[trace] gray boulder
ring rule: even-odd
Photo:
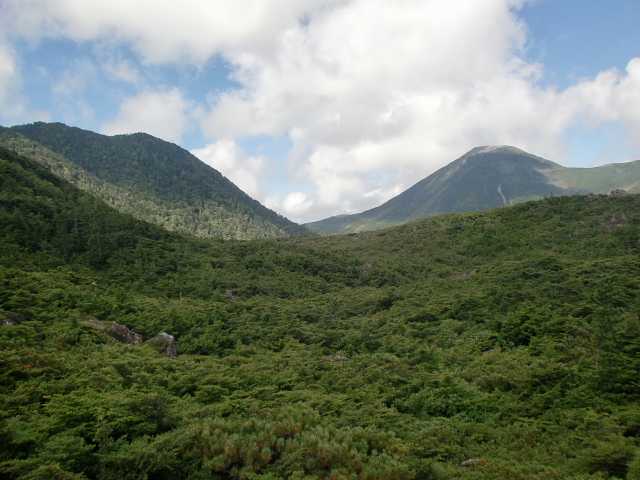
[[[154,347],[161,353],[165,354],[169,358],[175,358],[177,354],[176,342],[174,336],[163,332],[156,335],[156,336],[145,342],[145,344],[148,344]]]

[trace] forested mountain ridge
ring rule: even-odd
[[[640,194],[640,161],[589,168],[568,168],[509,146],[489,146],[476,148],[422,180],[407,190],[382,205],[358,214],[336,216],[307,224],[309,227],[336,234],[375,230],[442,213],[478,211],[551,196],[580,194],[590,192],[604,194],[616,189],[622,189]]]
[[[120,213],[57,177],[35,162],[0,148],[0,445],[0,477],[4,479],[292,479],[583,479],[640,478],[640,312],[639,283],[640,196],[554,197],[478,213],[440,215],[372,233],[249,241],[192,239]],[[92,320],[127,326],[147,339],[162,331],[177,337],[178,358],[168,359],[153,346],[116,343],[91,324]]]
[[[8,128],[0,127],[0,144],[36,159],[56,173],[86,191],[98,196],[117,209],[169,229],[204,237],[249,239],[296,235],[313,235],[311,231],[290,221],[251,198],[218,172],[178,146],[143,133],[128,135],[105,136],[59,123],[37,123]]]

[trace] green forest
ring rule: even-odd
[[[36,123],[8,128],[0,126],[0,145],[33,159],[81,189],[99,198],[118,210],[171,230],[194,236],[245,240],[315,234],[307,228],[294,223],[264,206],[246,194],[219,172],[205,164],[188,152],[176,145],[143,133],[125,135],[107,136],[58,123]]]
[[[199,239],[168,231],[115,210],[29,159],[0,147],[0,479],[308,480],[441,479],[640,479],[640,301],[639,297],[640,195],[558,196],[478,213],[443,214],[380,231],[336,236],[245,240]],[[166,341],[152,340],[160,331],[176,337],[177,357],[165,356]],[[144,341],[128,343],[113,333],[118,324],[140,335]]]

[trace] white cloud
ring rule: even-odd
[[[265,156],[247,156],[245,152],[232,140],[221,140],[208,145],[204,148],[191,151],[194,155],[204,162],[222,173],[234,183],[242,190],[253,198],[262,201],[263,193],[260,183],[260,178],[265,172],[268,161]]]
[[[30,110],[29,98],[23,91],[23,78],[17,53],[14,50],[9,42],[0,34],[0,121],[7,124],[24,122],[29,121],[51,121],[51,116],[49,112],[42,110]],[[2,27],[2,22],[0,22],[0,30]]]
[[[91,105],[85,98],[85,93],[96,81],[97,68],[89,59],[80,59],[74,63],[72,67],[65,70],[62,74],[60,79],[53,85],[52,90],[56,104],[65,117],[65,119],[76,119],[79,117],[83,119],[91,119],[95,113]]]
[[[25,109],[26,98],[20,94],[21,75],[19,67],[16,62],[14,53],[8,44],[4,42],[0,37],[0,108],[4,117],[12,118],[19,118],[25,113]]]
[[[640,58],[635,58],[630,61],[624,74],[615,69],[604,71],[599,74],[593,79],[586,79],[566,90],[564,97],[574,110],[579,112],[580,118],[587,128],[593,129],[603,122],[618,122],[630,132],[637,133],[630,136],[630,140],[635,142],[635,146],[640,146],[640,139],[637,134],[640,129]]]
[[[312,195],[298,190],[286,194],[284,200],[281,200],[281,195],[277,194],[268,195],[264,198],[262,203],[267,207],[282,214],[289,219],[295,222],[300,223],[308,222],[310,213],[316,210],[315,200]]]
[[[313,205],[313,201],[308,194],[300,191],[296,191],[288,194],[285,199],[282,205],[282,209],[293,219],[297,219],[305,215]]]
[[[189,129],[194,117],[197,113],[197,109],[191,101],[187,100],[179,89],[173,87],[172,89],[156,91],[146,90],[133,97],[126,99],[121,105],[118,117],[113,121],[102,125],[101,132],[108,135],[141,132],[145,132],[171,142],[181,143],[183,134]]]
[[[0,101],[5,102],[11,90],[19,77],[19,72],[13,55],[7,44],[0,44]]]
[[[141,54],[147,62],[162,63],[182,60],[201,62],[222,51],[250,49],[266,51],[271,48],[280,31],[297,22],[300,15],[316,5],[324,5],[338,0],[238,0],[182,0],[179,4],[171,0],[111,0],[107,2],[89,2],[85,0],[4,0],[4,10],[12,18],[11,31],[36,39],[43,36],[62,36],[82,41],[105,37],[132,44]]]
[[[113,58],[111,57],[104,62],[103,67],[105,72],[110,78],[137,86],[142,86],[144,83],[143,78],[139,70],[130,61],[126,60]]]

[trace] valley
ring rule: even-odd
[[[37,162],[6,148],[0,148],[0,442],[0,477],[10,479],[308,479],[312,478],[359,479],[567,479],[640,478],[639,436],[640,312],[639,285],[640,196],[632,194],[556,195],[480,212],[442,213],[381,230],[328,236],[291,236],[263,239],[197,238],[142,221],[73,186]],[[167,357],[162,342],[130,344],[94,326],[121,324],[148,341],[162,331],[176,338],[177,357]],[[501,184],[509,200],[519,194]]]

